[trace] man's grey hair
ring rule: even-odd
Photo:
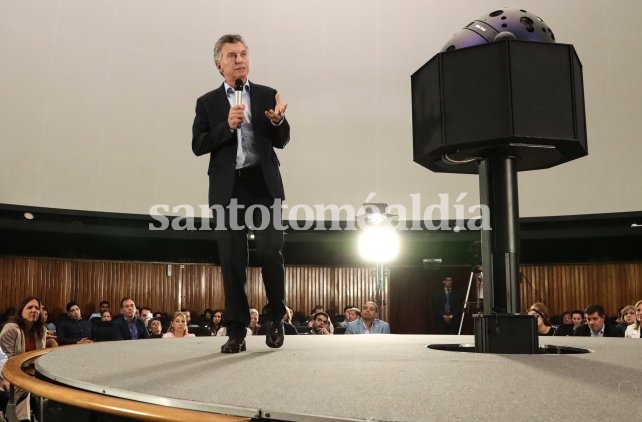
[[[249,50],[246,43],[241,35],[235,34],[226,34],[219,38],[215,44],[213,50],[213,56],[216,67],[219,65],[222,59],[222,49],[223,45],[228,43],[233,44],[238,42],[242,43],[246,50]]]

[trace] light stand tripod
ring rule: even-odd
[[[466,314],[467,308],[469,303],[469,299],[472,283],[474,279],[476,283],[476,298],[475,302],[478,313],[481,311],[481,294],[480,296],[482,278],[481,273],[476,271],[471,271],[466,295],[464,302],[459,325],[458,335],[461,335],[463,324],[464,318]]]

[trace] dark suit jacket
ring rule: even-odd
[[[111,325],[112,331],[112,340],[132,340],[131,332],[130,332],[128,324],[123,315],[113,320]],[[136,325],[138,332],[138,339],[146,339],[150,337],[149,333],[143,322],[140,318],[136,318]]]
[[[623,337],[624,333],[617,327],[612,325],[605,324],[604,333],[604,337]],[[590,336],[590,327],[586,324],[579,327],[575,330],[574,336]]]
[[[78,320],[80,321],[73,320],[66,315],[65,314],[57,324],[56,331],[57,341],[59,345],[64,345],[75,344],[82,338],[92,339],[91,324],[86,320]]]
[[[445,313],[446,296],[445,289],[442,287],[434,293],[433,298],[433,309],[436,316],[443,317]],[[460,316],[462,309],[463,304],[461,298],[460,294],[455,290],[451,288],[449,298],[450,296],[450,314],[457,318]]]
[[[198,156],[210,153],[208,172],[210,184],[209,189],[209,206],[218,204],[225,206],[229,204],[235,179],[237,136],[236,131],[231,132],[227,122],[230,105],[225,92],[225,86],[223,85],[197,99],[196,106],[196,114],[193,125],[192,150]],[[269,87],[250,83],[250,94],[252,122],[254,136],[254,143],[264,178],[269,192],[273,198],[284,199],[284,190],[277,157],[274,148],[283,148],[289,142],[290,128],[286,119],[278,126],[274,126],[263,112],[276,106],[275,96],[277,91]]]

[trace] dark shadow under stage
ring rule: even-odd
[[[61,385],[91,392],[99,396],[109,396],[161,406],[265,420],[310,421],[334,420],[401,421],[446,421],[459,420],[482,421],[550,420],[617,421],[638,418],[642,411],[642,340],[616,338],[540,337],[540,345],[556,345],[591,349],[592,353],[567,355],[505,355],[443,351],[426,348],[430,344],[473,344],[473,336],[391,335],[336,335],[332,336],[288,336],[282,349],[268,349],[262,337],[248,337],[246,353],[227,355],[218,352],[226,337],[200,337],[188,339],[162,339],[98,343],[55,349],[37,359],[35,365],[37,373]]]

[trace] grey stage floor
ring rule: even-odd
[[[288,336],[283,348],[276,350],[267,348],[262,337],[248,338],[248,352],[232,355],[217,353],[225,337],[200,337],[188,339],[162,339],[97,343],[55,350],[40,358],[36,364],[37,371],[64,384],[104,394],[159,404],[249,417],[304,421],[333,420],[422,421],[550,421],[611,421],[640,420],[642,413],[642,341],[631,339],[553,337],[540,339],[540,345],[549,344],[591,348],[594,353],[569,355],[506,355],[451,352],[428,349],[425,345],[441,343],[473,343],[473,336],[385,335]]]

